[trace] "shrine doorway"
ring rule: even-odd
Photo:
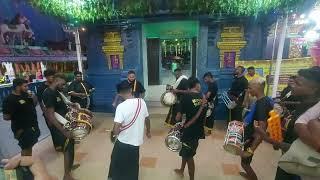
[[[144,27],[144,35],[143,52],[144,56],[143,60],[144,84],[146,88],[146,100],[155,102],[159,102],[161,94],[165,91],[167,84],[173,85],[176,80],[173,72],[176,68],[180,68],[187,77],[196,76],[196,62],[197,46],[198,22],[188,21],[186,22],[170,22],[149,24]]]

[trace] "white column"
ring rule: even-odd
[[[279,43],[277,56],[275,70],[273,86],[272,97],[275,98],[277,94],[277,92],[279,81],[280,72],[282,59],[284,46],[286,35],[287,29],[288,15],[284,18],[282,32],[281,34]]]
[[[78,68],[80,72],[83,72],[82,62],[81,51],[81,47],[79,33],[78,27],[75,32],[75,40],[76,48],[77,58],[78,64]]]

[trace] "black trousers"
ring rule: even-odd
[[[112,152],[108,178],[110,178],[113,180],[138,180],[139,172],[139,146],[134,146],[122,143],[121,142],[117,140],[114,145],[114,147]]]
[[[60,149],[59,149],[59,145],[58,141],[60,141],[56,138],[58,137],[54,135],[57,133],[60,133],[58,132],[54,132],[58,130],[52,126],[55,126],[53,125],[48,123],[49,120],[44,116],[46,115],[43,115],[48,128],[50,132],[54,147],[56,150],[59,150],[61,149],[61,146]]]
[[[235,120],[239,121],[243,121],[242,113],[244,108],[243,107],[242,105],[238,105],[233,109],[231,111],[231,119],[229,120],[233,121]]]
[[[55,126],[51,126],[52,130],[52,136],[56,141],[57,148],[64,152],[68,153],[68,155],[71,159],[70,160],[70,167],[68,168],[72,168],[72,167],[74,163],[75,149],[75,143],[73,139],[69,139],[64,136]]]
[[[205,130],[212,130],[214,125],[215,117],[215,107],[211,109],[211,115],[208,117],[206,117],[205,126]]]

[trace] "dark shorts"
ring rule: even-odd
[[[109,173],[108,177],[113,179],[111,180],[138,180],[139,172],[139,148],[138,146],[134,146],[122,143],[121,142],[117,140],[114,145],[113,151],[112,152],[110,165],[109,169]]]
[[[241,158],[241,163],[246,165],[250,165],[252,161],[253,157],[253,155],[250,156],[245,158]],[[245,150],[250,147],[251,147],[253,140],[251,140],[244,145],[244,150]]]
[[[39,135],[40,137],[40,132],[39,128],[35,127],[31,127],[33,128],[28,128],[23,130],[19,130],[15,133],[15,137],[19,142],[18,144],[22,150],[32,148],[38,141]]]
[[[50,129],[51,134],[53,140],[54,138],[54,145],[57,150],[60,150],[64,152],[67,151],[68,148],[73,148],[74,144],[74,140],[71,140],[65,137],[62,132],[61,132],[54,126],[51,126],[49,127]]]
[[[196,154],[197,149],[199,144],[198,142],[199,140],[197,139],[193,139],[195,140],[191,140],[183,142],[182,143],[182,148],[179,153],[179,154],[181,157],[186,159],[193,158]]]
[[[238,105],[233,109],[231,111],[231,115],[230,119],[231,121],[238,120],[236,121],[241,121],[243,120],[242,113],[244,108],[240,105]]]

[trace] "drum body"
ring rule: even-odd
[[[177,100],[177,98],[175,94],[171,92],[165,92],[165,94],[164,92],[160,98],[160,101],[162,105],[167,106],[171,106],[175,104]]]
[[[75,140],[81,140],[89,134],[92,128],[92,115],[89,111],[85,109],[81,109],[77,110],[78,109],[71,108],[69,112],[66,115],[66,119],[68,119],[70,123],[70,128],[73,136]]]
[[[179,130],[173,129],[172,129],[167,136],[165,140],[165,144],[168,149],[174,152],[178,152],[180,151],[182,147],[182,143],[180,139],[181,139],[182,134]]]
[[[231,121],[230,123],[229,121],[226,137],[225,135],[224,149],[228,152],[235,155],[239,155],[240,151],[243,149],[244,129],[244,125],[242,122],[238,121]]]

